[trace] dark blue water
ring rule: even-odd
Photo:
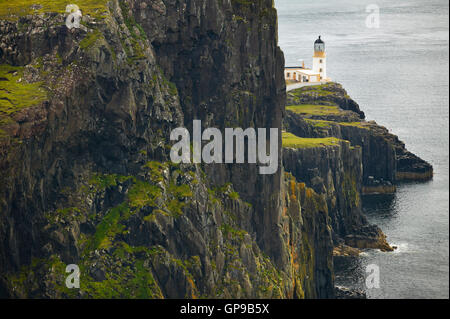
[[[285,53],[287,65],[299,65],[302,58],[311,67],[313,44],[319,33],[326,42],[328,58],[328,74],[333,80],[342,84],[366,113],[368,119],[387,127],[405,142],[409,150],[433,164],[435,171],[435,179],[427,183],[413,183],[400,185],[397,193],[393,196],[373,196],[364,198],[364,209],[370,221],[380,226],[387,236],[390,243],[400,248],[394,253],[384,253],[376,251],[366,251],[361,258],[347,260],[345,265],[339,264],[336,283],[343,286],[365,288],[366,265],[375,264],[380,267],[380,289],[367,289],[369,298],[449,298],[449,70],[449,6],[447,0],[412,0],[408,1],[392,0],[309,0],[275,0],[279,15],[279,33],[280,45]],[[370,4],[377,4],[380,9],[380,29],[366,28],[366,7]]]

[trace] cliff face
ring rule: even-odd
[[[175,83],[178,90],[186,127],[191,128],[193,119],[201,119],[203,127],[216,127],[222,130],[227,127],[280,128],[285,100],[285,90],[283,70],[284,64],[284,57],[277,44],[277,15],[271,0],[261,1],[192,1],[188,2],[160,1],[148,5],[139,1],[132,1],[130,5],[136,20],[146,31],[152,43],[158,63],[171,82]],[[275,257],[279,265],[284,264],[286,257],[282,255],[280,232],[267,233],[266,229],[274,229],[281,209],[279,205],[279,192],[281,185],[281,169],[273,176],[260,176],[255,165],[213,165],[204,169],[213,184],[222,185],[230,181],[242,198],[251,203],[259,213],[254,216],[254,222],[257,229],[259,244]]]
[[[331,225],[336,235],[344,236],[357,230],[362,224],[363,218],[360,211],[360,197],[362,176],[361,153],[361,149],[350,148],[350,144],[343,141],[336,145],[296,149],[292,148],[285,148],[283,156],[284,166],[286,170],[292,173],[296,179],[305,183],[312,188],[318,194],[322,194],[327,201],[328,211],[331,218]]]
[[[170,130],[200,118],[208,127],[281,127],[285,96],[282,53],[277,46],[276,13],[272,1],[115,1],[87,1],[81,28],[69,30],[64,25],[64,9],[54,4],[1,8],[0,62],[2,66],[1,158],[0,275],[0,293],[7,297],[84,297],[184,298],[205,297],[329,298],[333,296],[332,244],[325,201],[311,189],[301,186],[280,170],[272,176],[259,175],[255,165],[173,165],[168,161]],[[65,287],[66,264],[77,264],[81,271],[81,290]]]
[[[350,99],[345,90],[339,84],[331,83],[321,87],[307,87],[288,93],[287,104],[288,110],[285,121],[285,125],[289,131],[300,137],[322,138],[331,136],[348,141],[354,146],[360,146],[362,150],[362,158],[363,174],[362,181],[364,193],[383,192],[391,193],[395,191],[395,185],[399,182],[406,180],[419,180],[423,181],[431,179],[433,175],[433,170],[432,166],[407,150],[404,143],[400,141],[398,137],[392,134],[385,128],[372,121],[368,122],[364,120],[364,116],[356,102]],[[303,106],[310,105],[321,105],[321,111],[308,109]]]
[[[286,171],[291,172],[296,179],[303,182],[306,186],[311,188],[324,199],[330,220],[324,221],[332,231],[333,246],[345,251],[353,247],[359,249],[372,248],[387,251],[393,251],[386,241],[386,237],[377,226],[369,224],[362,213],[361,196],[363,185],[362,149],[352,147],[348,141],[339,140],[333,145],[322,145],[307,146],[287,145],[283,152],[283,160]]]
[[[285,169],[325,198],[330,218],[336,255],[357,254],[352,248],[376,248],[386,251],[393,250],[387,242],[386,237],[377,226],[369,224],[362,213],[360,197],[362,194],[395,192],[397,182],[407,179],[424,180],[432,178],[433,170],[431,165],[407,151],[404,144],[396,136],[389,133],[387,129],[378,125],[374,122],[365,122],[364,116],[356,102],[352,101],[343,88],[334,82],[325,85],[304,87],[288,93],[287,102],[287,113],[283,123],[287,132],[283,133],[283,160]]]

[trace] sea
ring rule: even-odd
[[[407,299],[426,298],[449,298],[449,2],[445,0],[274,0],[278,13],[279,44],[284,52],[287,66],[298,66],[304,61],[306,66],[312,67],[313,44],[320,34],[326,45],[328,76],[334,81],[342,84],[352,98],[357,101],[369,120],[373,120],[387,128],[405,142],[408,149],[433,165],[435,172],[434,180],[424,183],[402,183],[395,195],[376,195],[363,197],[363,209],[370,222],[378,225],[387,236],[389,243],[399,248],[393,254],[372,250],[364,251],[360,257],[340,259],[335,262],[337,286],[365,290],[369,298]]]

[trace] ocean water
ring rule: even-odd
[[[326,43],[328,76],[337,82],[341,83],[366,113],[368,119],[386,127],[406,143],[408,149],[434,165],[435,173],[434,180],[426,183],[407,183],[400,185],[396,194],[391,196],[368,196],[363,199],[364,210],[370,222],[378,224],[388,237],[390,243],[399,247],[395,253],[384,253],[377,251],[365,251],[361,257],[336,261],[336,284],[343,286],[365,289],[369,298],[449,298],[449,69],[449,3],[444,0],[274,0],[279,16],[279,43],[285,54],[287,66],[300,65],[302,59],[309,68],[312,64],[313,43],[320,34]],[[380,288],[367,289],[365,283],[367,265],[378,265],[380,272]],[[380,28],[366,27],[367,5],[377,4],[380,11]]]

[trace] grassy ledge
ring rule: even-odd
[[[362,129],[369,129],[369,125],[365,122],[361,121],[362,122],[338,122],[323,120],[319,120],[306,118],[305,121],[310,124],[314,126],[316,128],[331,128],[333,125],[338,126],[356,127]]]
[[[294,90],[290,91],[289,94],[296,96],[301,96],[306,93],[314,93],[318,95],[319,96],[326,96],[334,94],[335,93],[329,90],[334,84],[333,82],[332,82],[324,84],[311,86],[307,86]]]
[[[336,122],[324,120],[318,120],[306,118],[305,121],[310,124],[316,128],[330,128],[334,125],[336,125]]]
[[[7,65],[0,65],[0,120],[6,116],[8,116],[22,109],[37,105],[43,102],[47,97],[47,93],[42,87],[42,83],[38,82],[34,83],[27,83],[23,78],[23,68]]]
[[[369,127],[366,122],[338,122],[339,125],[353,127],[357,127],[363,129],[369,129]]]
[[[282,143],[284,148],[314,148],[326,146],[334,146],[339,145],[343,141],[335,137],[319,138],[302,138],[298,137],[291,133],[287,132],[283,132],[282,139]]]
[[[37,0],[0,0],[0,18],[17,18],[23,16],[43,13],[48,12],[65,13],[67,5],[76,3],[84,15],[89,15],[95,18],[102,18],[107,10],[106,4],[109,0]]]
[[[341,113],[341,111],[338,106],[318,105],[307,104],[304,104],[300,105],[295,105],[287,106],[285,110],[293,112],[297,114],[313,115],[320,116],[333,115],[337,115]]]

